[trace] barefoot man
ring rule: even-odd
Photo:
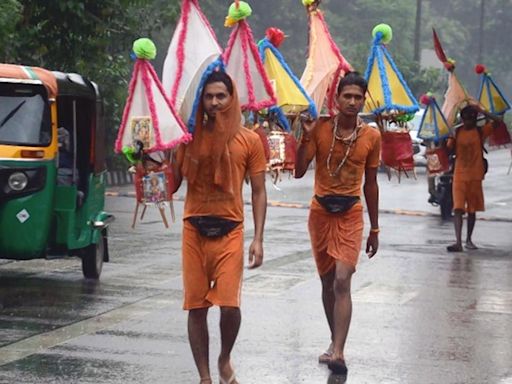
[[[263,146],[257,134],[241,126],[241,112],[236,89],[230,77],[222,71],[211,73],[206,80],[197,114],[193,143],[179,149],[174,167],[176,188],[181,184],[182,174],[187,180],[187,192],[185,200],[182,251],[184,294],[184,309],[189,311],[188,322],[189,340],[201,383],[212,383],[209,365],[209,338],[207,322],[208,309],[215,304],[220,307],[220,322],[221,350],[218,359],[220,384],[238,384],[231,362],[231,352],[238,334],[241,322],[240,301],[244,255],[243,222],[244,216],[242,192],[244,177],[249,175],[252,191],[252,207],[254,219],[254,238],[249,248],[249,268],[259,267],[263,261],[263,233],[267,201],[265,185],[265,175],[266,163]]]

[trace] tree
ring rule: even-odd
[[[8,62],[42,67],[65,72],[77,72],[96,82],[99,86],[105,101],[105,115],[111,143],[118,127],[126,97],[132,62],[130,58],[131,46],[135,39],[142,36],[149,37],[159,32],[163,26],[175,22],[179,9],[178,0],[169,1],[159,0],[104,0],[98,1],[62,0],[49,2],[45,0],[25,0],[20,2],[22,6],[20,16],[17,21],[15,37],[11,42],[11,50],[4,60]],[[12,13],[17,9],[14,3]]]
[[[0,3],[0,45],[3,48],[0,54],[0,61],[6,61],[12,49],[11,42],[15,40],[15,34],[16,26],[22,15],[21,14],[22,6],[17,0],[5,0]]]

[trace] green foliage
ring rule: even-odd
[[[15,22],[16,32],[10,42],[10,50],[2,59],[6,62],[44,67],[48,69],[66,72],[77,72],[97,82],[104,97],[106,122],[108,129],[109,148],[111,148],[117,131],[125,102],[132,65],[130,54],[133,41],[142,36],[151,36],[176,19],[179,11],[179,0],[166,1],[162,0],[61,0],[57,1],[35,0],[23,0],[18,2],[9,0],[7,4],[13,3],[11,14],[16,15],[17,9],[20,16]],[[0,18],[0,27],[5,25]],[[0,10],[6,5],[2,4]]]
[[[21,14],[22,8],[21,4],[16,0],[3,0],[0,4],[0,45],[2,48],[0,55],[0,61],[5,61],[9,55],[12,49],[11,46],[13,40],[15,40],[15,33],[16,25],[22,16]]]

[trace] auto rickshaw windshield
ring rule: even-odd
[[[9,145],[32,146],[48,146],[51,142],[51,131],[50,110],[45,87],[39,84],[29,84],[0,82],[0,144]]]

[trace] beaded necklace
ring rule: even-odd
[[[360,120],[350,136],[346,138],[341,137],[337,135],[338,123],[338,116],[336,116],[334,120],[333,129],[333,136],[332,141],[328,155],[326,164],[328,173],[332,177],[336,177],[346,162],[350,154],[352,148],[358,136],[361,126]],[[333,151],[335,146],[336,140],[340,140],[343,144],[348,145],[343,158],[337,166],[333,173],[331,170],[331,164],[330,166]]]

